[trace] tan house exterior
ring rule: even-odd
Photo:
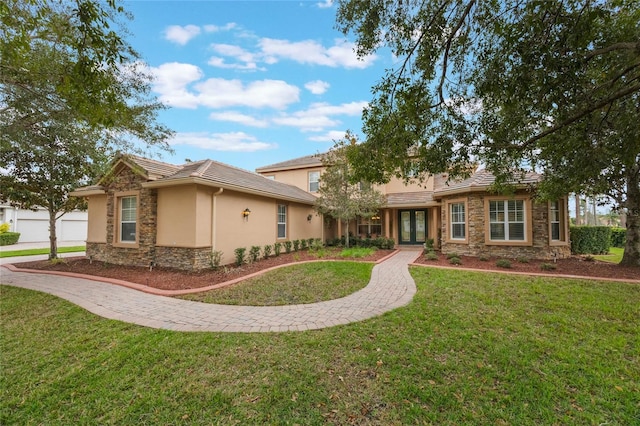
[[[260,246],[298,239],[323,238],[323,218],[315,213],[313,207],[315,199],[313,195],[294,186],[267,179],[261,175],[210,160],[201,161],[178,166],[127,154],[116,159],[109,173],[101,179],[98,185],[78,189],[72,195],[87,198],[88,204],[87,257],[115,264],[127,264],[141,266],[164,266],[190,270],[210,267],[212,251],[223,251],[222,265],[234,262],[234,249],[243,247]]]
[[[568,203],[566,197],[553,202],[534,201],[531,190],[543,177],[532,172],[516,185],[518,189],[513,196],[504,196],[489,192],[495,177],[486,171],[476,171],[469,179],[448,183],[445,175],[430,175],[421,183],[406,183],[399,179],[393,179],[388,183],[377,187],[386,197],[386,204],[372,220],[362,219],[350,224],[349,232],[362,238],[380,236],[394,239],[398,246],[422,245],[429,239],[433,240],[435,248],[447,253],[453,252],[463,255],[482,256],[544,258],[566,257],[570,255]],[[255,172],[276,181],[289,184],[316,195],[323,169],[322,154],[299,158],[259,168]],[[344,234],[340,224],[327,222],[324,231],[325,240]]]

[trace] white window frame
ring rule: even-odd
[[[516,242],[521,243],[527,241],[527,209],[525,200],[521,199],[498,199],[489,201],[489,238],[491,241],[508,242]],[[522,224],[522,238],[513,238],[510,232],[510,226]],[[493,225],[502,225],[504,238],[495,238],[493,234]],[[501,207],[502,209],[491,210],[494,203],[496,207]]]
[[[287,217],[287,206],[284,204],[277,204],[277,239],[286,239],[287,231],[286,221]],[[282,226],[282,236],[280,232]]]
[[[460,241],[466,241],[467,237],[467,233],[466,218],[467,216],[465,203],[462,200],[457,202],[453,202],[449,204],[450,224],[450,239]],[[456,225],[462,225],[462,236],[457,236],[454,230]],[[454,209],[456,206],[461,207],[461,211],[454,212]]]
[[[312,171],[308,172],[308,191],[311,193],[317,193],[319,189],[320,175],[320,171]]]
[[[129,246],[138,244],[139,232],[138,220],[139,216],[139,193],[126,193],[116,194],[117,222],[117,231],[115,234],[115,243]],[[133,234],[133,239],[128,239],[124,237],[124,229],[126,224],[134,224],[135,228]],[[125,200],[133,200],[133,206],[129,206],[125,208],[124,204]]]

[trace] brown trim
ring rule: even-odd
[[[494,196],[490,197],[485,197],[484,202],[485,241],[485,245],[508,246],[533,246],[533,221],[532,202],[530,196],[521,196],[507,197]],[[524,214],[524,224],[525,228],[524,232],[525,240],[521,241],[515,240],[490,240],[490,214],[489,203],[492,201],[507,201],[509,200],[522,200],[525,211]]]
[[[446,210],[445,215],[446,220],[443,227],[446,232],[445,235],[445,242],[452,244],[469,244],[469,219],[468,198],[457,198],[455,199],[446,200],[445,205]],[[451,226],[451,205],[460,203],[464,204],[465,214],[465,239],[455,239],[451,238],[452,231]]]
[[[114,223],[113,244],[112,242],[113,247],[124,248],[131,248],[136,249],[140,247],[139,243],[140,241],[140,190],[135,190],[131,191],[114,192]],[[123,242],[120,240],[121,232],[121,198],[130,197],[135,195],[136,199],[136,231],[135,242]]]

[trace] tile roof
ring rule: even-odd
[[[292,169],[308,167],[313,167],[322,166],[322,158],[325,154],[320,153],[297,158],[261,167],[257,168],[255,172],[261,172]]]
[[[137,165],[146,171],[147,174],[150,179],[156,179],[171,175],[180,170],[181,166],[179,166],[167,163],[130,154],[128,154],[121,157],[125,162],[128,160],[133,161]]]
[[[490,187],[495,182],[495,176],[490,172],[485,169],[481,169],[473,174],[468,178],[463,180],[456,180],[446,183],[446,176],[440,176],[435,185],[435,195],[438,196],[463,192],[479,191],[483,191]],[[516,185],[528,185],[535,184],[541,181],[543,175],[533,172],[527,172],[519,181],[510,182]]]
[[[437,204],[434,199],[433,195],[434,195],[433,191],[418,191],[420,192],[392,193],[386,195],[386,204],[388,207],[418,205]]]

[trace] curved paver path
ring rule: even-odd
[[[312,304],[258,307],[209,304],[153,295],[124,287],[88,279],[33,273],[15,272],[3,267],[1,280],[3,284],[45,292],[65,299],[103,317],[155,328],[184,331],[247,332],[274,332],[318,329],[365,320],[405,305],[411,301],[416,291],[415,283],[408,271],[408,267],[421,253],[417,251],[400,251],[383,262],[374,266],[369,284],[364,288],[344,298]]]

